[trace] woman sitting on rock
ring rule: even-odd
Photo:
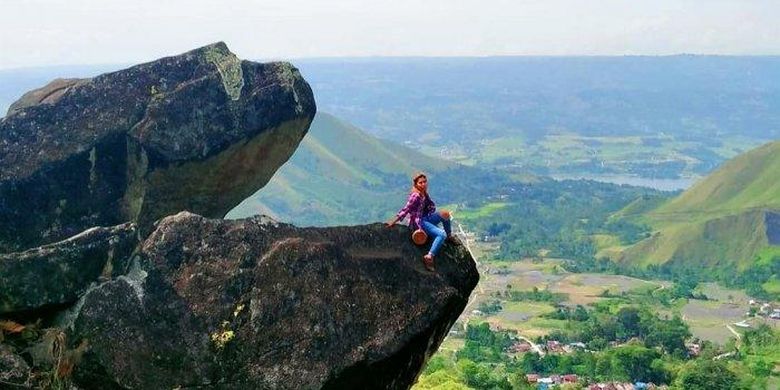
[[[412,180],[413,184],[406,205],[397,213],[396,217],[387,222],[386,226],[391,227],[409,215],[410,218],[409,227],[414,231],[421,229],[426,233],[428,237],[433,237],[434,239],[429,252],[423,258],[423,262],[426,268],[430,271],[434,271],[434,258],[437,254],[445,238],[449,241],[452,241],[450,215],[448,211],[436,212],[435,204],[431,199],[427,191],[427,176],[423,173],[416,173]],[[443,230],[436,225],[443,223]]]

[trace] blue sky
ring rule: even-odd
[[[43,65],[141,62],[222,40],[242,58],[263,59],[291,59],[305,57],[368,56],[477,56],[502,55],[657,55],[685,53],[706,54],[780,54],[780,1],[774,0],[481,0],[395,0],[391,1],[237,0],[210,1],[192,0],[67,0],[0,0],[0,69]]]

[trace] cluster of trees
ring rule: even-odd
[[[583,342],[592,350],[602,350],[617,343],[624,343],[630,340],[635,339],[650,348],[658,347],[668,354],[684,359],[687,355],[685,340],[691,336],[688,326],[678,315],[670,319],[663,319],[652,313],[649,309],[629,306],[621,308],[613,315],[613,308],[608,305],[596,305],[596,309],[590,313],[580,308],[564,313],[569,321],[563,329],[554,331],[540,340],[555,340],[563,342]],[[560,310],[550,315],[555,316],[562,316]]]
[[[561,306],[557,307],[555,311],[544,315],[544,317],[552,319],[561,320],[565,320],[576,321],[580,322],[588,320],[590,317],[588,310],[582,305],[578,305],[573,309],[568,306]]]
[[[513,342],[509,334],[505,332],[495,332],[490,329],[488,323],[482,323],[477,325],[469,324],[467,328],[464,347],[456,353],[458,358],[464,358],[480,362],[499,362],[505,360],[504,352]]]
[[[623,242],[634,242],[646,236],[650,230],[647,226],[611,221],[609,216],[637,198],[657,198],[669,195],[650,189],[615,185],[583,180],[573,181],[557,181],[549,179],[543,179],[529,184],[516,184],[509,192],[511,199],[518,200],[492,213],[488,218],[477,218],[468,221],[472,228],[483,234],[498,237],[501,246],[494,257],[501,259],[534,257],[543,249],[549,251],[548,256],[579,260],[592,261],[597,251],[591,237],[595,233],[617,234]]]
[[[780,298],[780,294],[772,294],[768,292],[763,288],[763,284],[770,280],[773,277],[780,277],[780,256],[775,256],[770,260],[765,262],[753,261],[747,269],[741,272],[723,272],[722,275],[718,275],[725,284],[738,287],[744,288],[749,295],[763,299],[776,299]]]
[[[632,382],[639,381],[673,385],[677,388],[692,389],[737,389],[760,388],[771,371],[771,363],[751,364],[746,371],[742,361],[713,361],[714,349],[697,359],[691,359],[668,353],[665,348],[649,345],[646,340],[633,339],[626,343],[596,351],[581,350],[568,354],[548,354],[541,356],[535,353],[526,353],[515,358],[505,352],[514,341],[511,334],[501,331],[492,331],[486,323],[476,325],[470,324],[467,328],[464,347],[452,356],[437,355],[431,359],[417,385],[417,389],[533,389],[525,380],[525,375],[531,373],[543,375],[562,374],[576,374],[583,380],[571,388],[581,388],[586,382]],[[743,341],[747,347],[754,346],[762,348],[779,345],[777,334],[767,327],[747,332]],[[641,329],[642,312],[629,311],[615,313],[616,320],[622,324]],[[756,370],[763,370],[764,379],[758,378]]]
[[[670,383],[672,375],[662,358],[662,353],[655,349],[646,347],[639,342],[635,342],[611,348],[599,353],[584,352],[580,351],[570,354],[549,354],[542,356],[532,353],[524,354],[519,364],[521,371],[545,374],[565,374],[572,373],[599,381],[611,381],[632,382],[637,381],[650,382],[658,384]]]
[[[639,267],[628,264],[617,263],[604,258],[582,258],[567,262],[567,269],[574,272],[595,272],[628,275],[645,279],[661,279],[673,281],[675,285],[671,290],[665,291],[666,299],[686,298],[707,299],[707,297],[694,294],[694,290],[699,283],[707,281],[717,281],[729,287],[744,289],[748,295],[761,299],[771,300],[780,298],[779,294],[773,294],[766,291],[763,285],[773,277],[780,276],[780,256],[776,256],[766,261],[753,261],[745,269],[721,268],[707,269],[707,273],[702,273],[700,268],[695,263],[685,262],[669,262],[661,265],[653,264],[643,267]]]
[[[504,294],[506,298],[512,301],[527,301],[540,302],[559,303],[564,301],[567,299],[567,295],[563,293],[558,293],[552,292],[547,289],[540,290],[535,286],[530,290],[515,290],[511,289],[511,285],[509,285]]]
[[[567,269],[574,272],[588,271],[630,275],[642,278],[657,278],[674,281],[676,286],[669,299],[695,297],[691,294],[697,283],[704,281],[717,281],[731,287],[744,288],[749,295],[763,299],[774,299],[780,297],[766,292],[763,285],[773,277],[780,277],[780,255],[769,260],[753,261],[749,267],[736,271],[730,268],[714,269],[702,274],[700,267],[690,262],[670,262],[660,265],[638,266],[613,262],[608,259],[596,257],[597,249],[592,237],[597,234],[605,234],[617,238],[622,245],[632,244],[649,236],[652,230],[649,226],[622,218],[609,218],[634,200],[641,199],[641,204],[651,205],[659,203],[671,195],[650,189],[614,185],[583,180],[573,181],[559,181],[544,179],[528,184],[510,183],[499,175],[491,179],[490,191],[497,191],[510,195],[510,201],[517,200],[485,217],[468,220],[469,226],[481,234],[496,237],[500,245],[498,250],[492,255],[497,259],[517,259],[537,256],[544,249],[546,256],[567,259]],[[477,189],[459,187],[457,192],[445,191],[445,198],[455,201],[467,193],[477,193]],[[486,192],[482,187],[481,194]]]
[[[483,301],[476,308],[484,314],[488,315],[496,313],[502,310],[502,306],[500,301],[496,299],[491,300]]]

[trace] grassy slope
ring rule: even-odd
[[[780,142],[775,141],[743,154],[729,161],[713,173],[679,196],[647,212],[632,216],[633,210],[622,213],[625,217],[649,224],[656,230],[653,236],[621,251],[615,257],[621,260],[645,265],[663,263],[674,259],[710,266],[721,266],[736,263],[741,269],[752,262],[768,245],[766,234],[764,211],[780,209]]]
[[[732,215],[752,209],[780,208],[780,157],[780,141],[774,141],[729,160],[721,167],[678,197],[664,204],[647,215],[651,220],[661,224],[677,221],[681,219],[711,219],[719,216]]]
[[[411,175],[419,169],[429,173],[433,189],[436,185],[436,173],[455,167],[454,163],[429,157],[408,148],[372,137],[356,127],[326,113],[317,113],[308,133],[293,156],[274,176],[268,184],[229,213],[229,217],[235,218],[262,213],[271,215],[288,222],[304,225],[333,225],[370,222],[386,219],[402,206],[407,192]]]

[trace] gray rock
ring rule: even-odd
[[[31,371],[29,365],[8,346],[0,344],[0,388],[31,388]]]
[[[131,222],[116,226],[105,228],[92,228],[66,240],[21,252],[0,254],[0,314],[35,309],[49,305],[57,305],[75,302],[91,283],[97,281],[101,275],[107,278],[125,273],[128,269],[127,258],[138,243],[134,226]]]
[[[85,388],[133,388],[156,389],[196,386],[233,389],[258,388],[278,389],[409,388],[464,308],[479,276],[467,250],[459,244],[446,244],[437,260],[437,272],[426,272],[421,261],[423,251],[411,243],[407,227],[387,228],[382,224],[326,228],[300,228],[259,218],[232,221],[207,219],[187,212],[162,219],[153,233],[141,245],[132,271],[126,276],[105,283],[89,291],[77,305],[68,339],[74,344],[86,339],[90,346],[75,374],[76,383]]]
[[[61,240],[94,226],[110,226],[133,220],[144,233],[156,219],[187,209],[211,217],[221,217],[242,200],[265,184],[279,167],[289,158],[308,129],[316,109],[311,89],[295,67],[287,63],[257,63],[239,60],[222,42],[181,54],[84,80],[61,80],[26,95],[0,121],[0,252],[16,251]]]

